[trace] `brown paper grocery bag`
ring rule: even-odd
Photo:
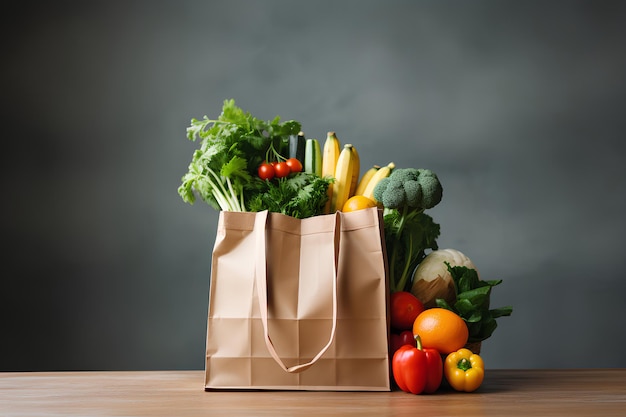
[[[341,390],[346,391],[389,391],[390,385],[388,342],[388,287],[381,212],[374,208],[354,212],[317,216],[301,220],[280,214],[263,212],[255,213],[221,212],[212,259],[206,351],[205,389]]]

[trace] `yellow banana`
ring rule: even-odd
[[[352,146],[353,159],[352,176],[350,185],[349,190],[348,198],[352,197],[355,193],[359,181],[360,173],[360,157],[357,151],[356,147]]]
[[[395,168],[395,164],[391,161],[387,166],[380,168],[372,177],[365,188],[363,195],[375,201],[373,194],[374,189],[378,183],[381,179],[389,176],[394,168]]]
[[[374,165],[374,166],[369,169],[369,170],[365,172],[363,176],[359,182],[357,187],[354,193],[354,195],[363,195],[363,191],[364,192],[368,182],[369,182],[375,173],[380,169],[380,165]]]
[[[333,189],[330,208],[330,213],[333,213],[338,210],[341,210],[346,201],[349,197],[349,194],[352,181],[355,161],[355,156],[354,147],[350,144],[346,144],[340,153],[337,163],[335,173],[335,182],[333,185]]]
[[[334,131],[327,132],[327,137],[323,147],[322,166],[322,177],[333,177],[334,179],[336,167],[340,152],[340,143]],[[333,193],[334,184],[330,184],[328,188],[328,200],[325,206],[324,213],[330,213],[331,202]]]

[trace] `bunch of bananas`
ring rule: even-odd
[[[360,179],[360,157],[354,145],[350,144],[341,145],[335,132],[329,131],[323,147],[323,154],[317,139],[307,139],[304,167],[306,171],[325,177],[333,177],[335,182],[328,187],[328,201],[325,208],[325,213],[332,213],[342,209],[347,200],[353,196],[364,196],[375,202],[373,191],[375,187],[381,179],[389,176],[395,167],[393,162],[383,167],[376,165],[367,170]]]

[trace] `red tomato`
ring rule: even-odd
[[[271,180],[275,175],[275,170],[273,166],[269,163],[265,162],[259,166],[258,171],[258,176],[263,180]]]
[[[290,169],[286,162],[279,162],[274,166],[275,174],[276,178],[281,178],[285,177],[291,173]]]
[[[425,310],[424,306],[419,299],[409,292],[405,291],[399,291],[391,294],[390,301],[391,307],[390,311],[391,319],[391,326],[397,330],[408,330],[413,328],[413,323],[419,314]]]
[[[416,348],[416,341],[413,334],[412,330],[406,330],[399,333],[391,333],[390,338],[390,348],[392,356],[401,346],[405,345],[409,345]]]
[[[290,158],[285,161],[285,162],[289,167],[292,173],[294,173],[301,172],[303,168],[302,163],[296,158]]]

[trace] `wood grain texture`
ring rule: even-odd
[[[484,384],[474,393],[460,393],[444,388],[432,395],[412,395],[400,391],[382,392],[209,391],[203,391],[203,371],[90,372],[0,373],[0,415],[4,417],[31,416],[163,416],[184,417],[207,416],[291,416],[295,415],[318,416],[523,416],[533,415],[550,416],[626,416],[626,369],[573,369],[569,370],[488,370]]]

